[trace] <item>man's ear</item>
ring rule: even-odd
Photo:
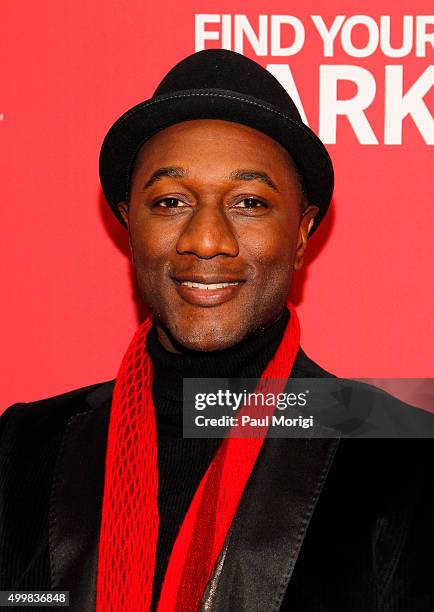
[[[128,222],[129,204],[128,202],[122,201],[117,204],[117,208],[125,223],[128,229]]]
[[[127,227],[128,233],[129,244],[133,265],[134,263],[134,256],[131,239],[131,235],[129,231],[129,203],[127,202],[119,202],[117,205],[118,210],[122,217]]]
[[[304,255],[307,244],[308,237],[313,225],[315,217],[319,210],[318,206],[310,205],[303,212],[299,227],[297,247],[294,261],[293,270],[300,270],[303,264]]]

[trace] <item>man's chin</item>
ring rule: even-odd
[[[160,341],[164,347],[172,352],[181,353],[188,351],[208,352],[224,350],[230,348],[240,342],[245,335],[240,329],[239,325],[228,328],[218,328],[214,325],[209,328],[198,326],[182,328],[170,325],[169,327],[159,326],[158,334]]]

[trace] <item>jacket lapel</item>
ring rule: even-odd
[[[203,611],[237,610],[237,612],[272,611],[279,610],[313,512],[334,456],[338,443],[337,439],[266,439],[240,504],[224,549],[207,589],[202,605]]]
[[[104,472],[108,425],[113,383],[109,383],[99,387],[86,397],[92,408],[75,415],[68,420],[56,464],[50,501],[49,532],[49,542],[52,578],[52,590],[70,590],[70,612],[91,612],[95,611],[96,589],[97,556],[104,482]]]

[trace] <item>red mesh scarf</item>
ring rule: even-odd
[[[108,433],[101,529],[98,556],[96,612],[122,612],[129,610],[145,612],[150,609],[159,523],[157,499],[158,483],[156,426],[152,396],[152,364],[146,349],[146,337],[153,321],[149,317],[138,329],[123,359],[114,389]],[[263,442],[263,436],[259,438],[229,438],[224,440],[197,489],[179,532],[170,557],[161,592],[158,608],[159,612],[191,612],[198,609],[205,589]],[[300,333],[298,319],[294,308],[289,304],[291,317],[275,355],[266,368],[255,390],[264,389],[267,379],[286,379],[289,375],[299,347]]]

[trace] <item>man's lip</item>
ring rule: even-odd
[[[237,279],[219,276],[206,276],[190,275],[184,279],[179,277],[173,278],[177,292],[184,301],[193,305],[203,307],[213,307],[224,303],[234,298],[239,292],[245,281]],[[192,287],[181,283],[187,283],[185,282],[205,284],[220,284],[235,283],[230,284],[225,287],[214,288]]]
[[[246,282],[244,281],[246,280],[239,277],[230,276],[226,275],[215,275],[190,274],[186,275],[176,275],[171,278],[180,284],[184,282],[188,282],[206,284],[240,283]]]

